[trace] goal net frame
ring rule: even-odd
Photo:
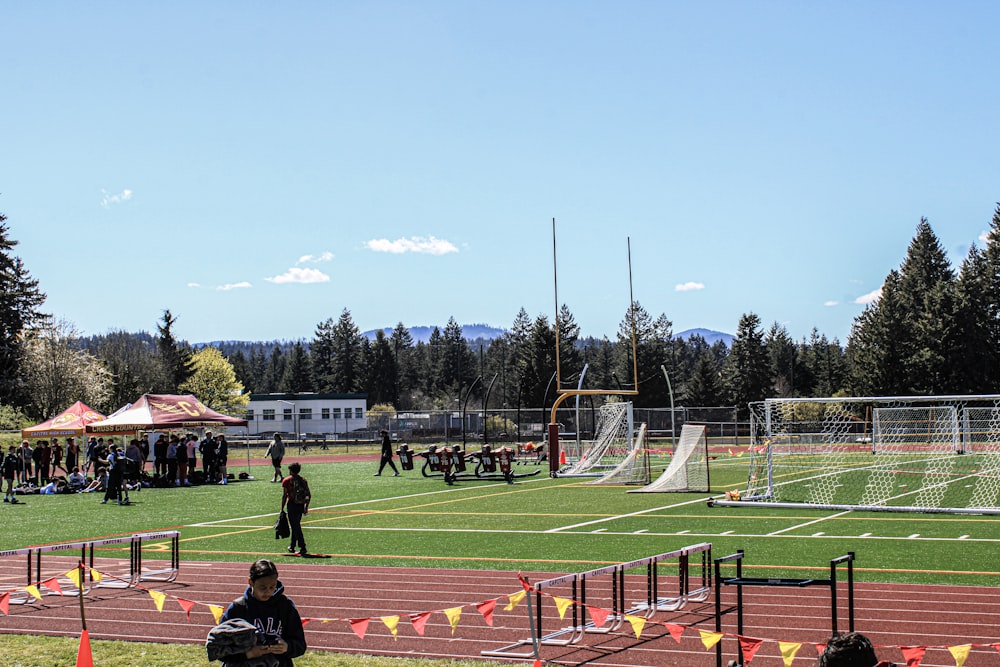
[[[624,459],[614,468],[595,480],[585,483],[591,485],[648,485],[651,479],[647,423],[643,422],[639,425],[634,438],[634,445]]]
[[[747,484],[738,499],[714,500],[710,504],[727,506],[812,507],[822,509],[1000,515],[1000,395],[946,396],[807,398],[774,398],[750,404],[750,461]]]
[[[638,441],[635,437],[632,402],[628,401],[606,403],[600,407],[593,440],[581,441],[578,448],[569,442],[563,452],[566,457],[566,461],[553,476],[564,477],[602,477],[616,468],[628,458],[637,447]]]
[[[670,463],[657,480],[640,489],[629,490],[628,493],[699,492],[710,492],[709,458],[707,430],[705,425],[683,424],[678,445],[672,453]]]

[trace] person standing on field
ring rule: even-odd
[[[281,434],[275,433],[272,440],[265,453],[265,457],[270,457],[274,471],[271,482],[280,482],[283,478],[281,470],[282,461],[285,453],[285,446],[280,435]]]
[[[297,461],[289,465],[290,476],[282,480],[282,487],[281,512],[285,511],[287,506],[287,514],[291,535],[291,542],[287,549],[289,553],[295,553],[297,544],[299,548],[298,554],[303,557],[308,554],[301,525],[302,517],[308,513],[308,509],[311,498],[311,493],[307,481],[300,474],[301,466]]]
[[[386,465],[393,469],[394,476],[399,476],[399,472],[394,464],[391,439],[387,430],[381,430],[381,451],[380,464],[377,473],[373,476],[381,476],[383,470]]]

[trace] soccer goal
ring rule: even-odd
[[[657,480],[640,489],[634,489],[627,492],[631,493],[672,492],[706,492],[710,490],[709,471],[708,444],[705,425],[684,424],[682,428],[680,439],[668,466]]]
[[[566,463],[556,473],[558,477],[600,477],[611,471],[628,458],[635,445],[632,402],[613,402],[604,404],[599,411],[593,441],[582,441],[577,445],[573,443],[567,443],[563,451],[566,457]]]
[[[648,431],[646,423],[640,423],[634,438],[634,444],[626,456],[619,464],[599,478],[585,483],[597,485],[648,485],[651,477],[649,456]]]
[[[751,404],[751,456],[747,487],[738,500],[712,501],[721,505],[761,504],[860,510],[1000,514],[1000,395],[971,396],[857,397],[810,399],[771,399]]]

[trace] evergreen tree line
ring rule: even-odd
[[[638,369],[638,394],[630,397],[638,407],[664,407],[673,402],[691,407],[734,405],[743,413],[749,402],[777,396],[890,395],[995,393],[1000,381],[1000,205],[996,207],[983,250],[973,244],[958,271],[954,270],[927,219],[921,219],[901,266],[887,274],[880,297],[855,318],[846,347],[816,330],[797,341],[777,322],[766,328],[754,312],[741,315],[732,344],[709,344],[697,334],[685,340],[673,337],[672,323],[664,313],[654,317],[638,301],[623,314],[615,338],[583,338],[570,308],[563,304],[554,322],[542,314],[532,319],[522,307],[505,333],[494,340],[467,340],[454,318],[432,331],[428,341],[415,341],[403,322],[371,339],[361,333],[348,310],[317,324],[311,339],[263,343],[219,342],[218,350],[234,371],[232,385],[253,393],[367,393],[369,405],[390,404],[401,410],[460,408],[462,402],[492,408],[549,407],[556,398],[556,339],[562,388],[598,388],[630,394],[637,388],[633,368]],[[40,311],[45,296],[12,250],[17,245],[0,215],[0,416],[13,408],[30,417],[46,417],[81,397],[54,395],[38,403],[37,365],[30,342],[49,336],[84,359],[80,373],[104,374],[106,388],[91,407],[111,411],[144,393],[173,393],[190,384],[197,350],[172,334],[177,319],[166,309],[155,335],[120,331],[84,338]]]

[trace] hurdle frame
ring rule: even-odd
[[[689,602],[702,602],[708,599],[712,586],[711,567],[711,543],[699,543],[673,551],[581,572],[564,575],[533,583],[527,592],[529,624],[532,636],[497,649],[480,651],[482,656],[515,659],[537,658],[540,646],[577,646],[586,634],[606,634],[615,632],[621,628],[627,616],[641,614],[649,620],[658,611],[679,611]],[[572,612],[571,625],[543,634],[544,617],[542,602],[542,590],[565,584],[571,585]],[[612,608],[607,620],[607,626],[596,627],[592,621],[585,621],[582,609],[587,606],[586,581],[597,577],[609,575],[611,579]],[[625,571],[646,566],[646,600],[627,606],[625,598]],[[676,558],[679,571],[677,598],[660,598],[658,581],[660,562]],[[701,585],[692,591],[689,569],[692,557],[698,555],[701,559]],[[517,650],[530,645],[531,651]],[[536,599],[531,603],[532,593]]]

